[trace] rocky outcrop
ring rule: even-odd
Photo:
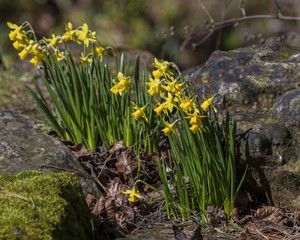
[[[61,142],[44,133],[36,126],[32,120],[14,111],[8,110],[0,111],[0,175],[21,173],[19,172],[34,170],[48,172],[72,172],[76,174],[81,185],[85,193],[91,193],[96,197],[100,197],[101,194],[95,183],[82,167],[70,150]]]
[[[198,89],[198,94],[208,96],[217,92],[223,97],[222,106],[218,106],[220,110],[228,109],[237,120],[239,146],[240,170],[241,174],[247,164],[248,170],[244,186],[252,200],[272,204],[283,207],[300,208],[300,86],[300,54],[294,53],[289,49],[285,48],[257,47],[248,47],[226,52],[220,51],[215,51],[204,65],[193,70],[186,76]]]

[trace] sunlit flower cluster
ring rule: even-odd
[[[208,99],[203,96],[204,101],[202,103],[198,108],[196,102],[197,97],[194,96],[190,98],[188,97],[184,81],[182,84],[180,81],[180,77],[176,79],[174,77],[174,73],[169,69],[170,63],[166,61],[159,62],[156,58],[153,65],[155,69],[149,77],[149,82],[146,83],[148,89],[148,93],[153,96],[156,103],[154,108],[154,112],[160,117],[162,113],[164,114],[163,121],[165,127],[162,130],[166,136],[171,132],[176,133],[175,128],[175,124],[180,120],[176,119],[172,124],[164,120],[164,116],[170,116],[173,112],[174,109],[180,109],[187,115],[186,118],[190,119],[190,130],[195,134],[197,130],[206,131],[201,120],[206,117],[200,114],[207,110],[210,105],[216,112],[216,109],[213,103],[214,96]],[[136,120],[141,116],[145,119],[145,112],[146,107],[139,108],[134,103],[135,109],[139,109],[134,113],[132,114]]]
[[[84,55],[82,52],[81,59],[82,66],[93,61],[93,54],[100,57],[101,62],[103,57],[106,52],[106,50],[101,44],[100,40],[96,38],[96,32],[89,31],[88,25],[85,23],[81,26],[75,29],[74,30],[71,22],[67,23],[65,29],[65,33],[61,35],[52,34],[51,38],[43,38],[39,40],[37,38],[32,27],[28,22],[24,22],[21,26],[8,22],[7,24],[11,31],[9,34],[9,38],[13,41],[13,47],[20,51],[19,55],[21,60],[23,60],[29,55],[32,57],[30,63],[34,64],[35,66],[42,62],[47,55],[52,50],[58,61],[61,61],[65,59],[65,52],[60,49],[65,49],[60,46],[68,42],[68,41],[72,41],[78,44],[84,44],[85,48],[89,47],[91,42],[94,49],[91,49],[91,54]]]

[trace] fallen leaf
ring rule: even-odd
[[[85,198],[87,204],[90,209],[93,209],[94,208],[96,203],[97,203],[97,200],[93,194],[87,194]]]
[[[265,207],[257,209],[255,215],[254,213],[254,218],[257,220],[263,220],[277,223],[281,221],[284,217],[284,213],[285,213],[283,209],[277,207],[271,206],[265,206]]]
[[[124,144],[124,141],[120,141],[116,140],[111,148],[108,150],[110,154],[111,154],[115,153],[119,151],[123,151],[127,149],[126,148]]]
[[[137,167],[137,163],[136,160],[133,159],[132,154],[132,149],[129,149],[123,152],[122,153],[120,157],[115,165],[117,169],[120,173],[122,173],[126,175],[132,173],[133,173],[134,169],[138,168]]]
[[[73,153],[77,158],[82,157],[89,157],[91,154],[85,147],[82,143],[78,143],[80,144],[77,144],[73,146],[67,145],[67,146]]]

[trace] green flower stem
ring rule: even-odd
[[[126,111],[126,146],[130,146],[131,145],[130,136],[131,138],[131,133],[130,128],[131,130],[130,117],[130,90],[127,92],[127,96]]]

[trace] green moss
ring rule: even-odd
[[[33,172],[23,172],[19,174],[0,177],[0,239],[28,239],[32,240],[39,239],[91,239],[90,215],[84,199],[84,195],[75,175],[71,173],[46,173],[31,171]]]

